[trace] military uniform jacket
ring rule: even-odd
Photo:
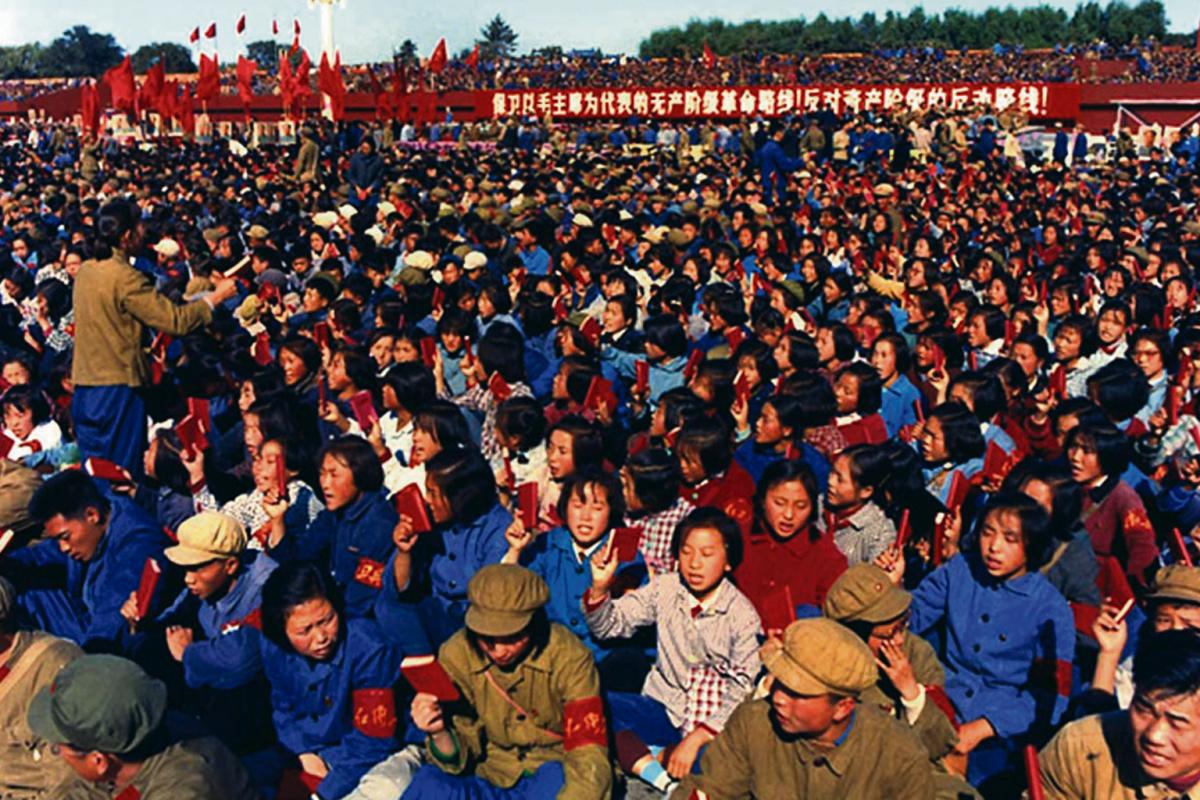
[[[86,262],[77,275],[74,293],[75,351],[72,376],[75,384],[81,386],[104,386],[123,385],[137,387],[148,384],[150,374],[146,356],[142,348],[143,328],[148,326],[166,334],[181,335],[188,333],[211,321],[213,311],[203,300],[180,306],[156,291],[153,278],[134,268],[124,253],[118,250],[107,260]]]
[[[74,774],[50,794],[56,800],[214,800],[259,800],[260,796],[238,759],[216,738],[204,737],[177,742],[149,758],[128,786],[114,788],[85,782]]]
[[[77,645],[42,632],[18,632],[8,660],[0,669],[0,800],[30,800],[48,796],[45,791],[72,773],[66,763],[50,754],[46,743],[34,736],[27,722],[28,705],[40,689],[48,685],[62,666],[82,654]],[[36,643],[40,643],[36,652],[29,649]],[[21,663],[24,658],[31,658],[30,663]]]
[[[1100,715],[1089,716],[1068,724],[1044,748],[1039,757],[1045,800],[1173,800],[1186,796],[1162,783],[1158,783],[1143,774],[1134,750],[1132,730],[1128,711],[1118,711]]]
[[[603,708],[599,693],[599,677],[591,651],[563,626],[551,622],[549,641],[541,650],[529,654],[511,672],[500,669],[470,644],[465,629],[455,634],[440,648],[439,661],[463,694],[463,702],[446,706],[450,729],[459,747],[452,758],[441,758],[430,749],[433,762],[450,774],[473,773],[500,788],[509,788],[547,762],[560,761],[566,777],[558,800],[579,800],[610,797],[612,778]],[[522,710],[515,708],[489,680],[489,675]]]
[[[675,794],[686,798],[693,789],[703,790],[711,800],[797,800],[927,800],[934,796],[933,773],[926,751],[911,730],[877,708],[860,703],[841,742],[832,749],[817,748],[803,739],[783,738],[772,724],[769,699],[744,702],[734,713],[722,733],[707,748],[701,760],[701,774],[686,777]]]
[[[916,681],[925,688],[926,696],[925,704],[915,723],[910,726],[927,750],[931,760],[937,761],[949,753],[958,740],[953,721],[954,710],[944,690],[945,673],[931,645],[921,637],[910,632],[905,635],[903,650],[911,663]],[[876,706],[888,714],[904,719],[900,694],[881,671],[879,680],[860,695],[860,704]]]

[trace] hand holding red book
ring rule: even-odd
[[[396,494],[394,502],[397,513],[409,519],[414,533],[419,534],[432,530],[432,520],[419,487],[416,483],[410,483]]]
[[[136,595],[136,600],[138,619],[144,619],[149,611],[154,593],[162,573],[161,568],[153,558],[148,558],[144,565]]]
[[[461,695],[448,674],[433,655],[423,655],[421,656],[410,656],[403,659],[400,667],[402,674],[416,692],[433,695],[441,703],[457,701]]]

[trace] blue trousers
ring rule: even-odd
[[[680,732],[671,722],[662,704],[640,693],[610,692],[605,695],[609,708],[613,732],[628,730],[633,732],[648,746],[664,747],[679,743],[682,738]]]
[[[141,397],[132,387],[121,385],[95,387],[87,386],[75,387],[71,410],[78,445],[82,458],[97,457],[117,463],[136,476],[142,475],[143,457],[147,444],[145,405]]]
[[[524,777],[512,787],[507,789],[494,786],[482,778],[472,775],[449,775],[433,764],[424,765],[416,774],[400,800],[542,800],[555,797],[566,781],[561,762],[549,762],[544,764],[531,776]]]

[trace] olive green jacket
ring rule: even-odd
[[[437,658],[464,696],[462,702],[446,706],[450,729],[458,746],[455,754],[439,754],[426,742],[432,761],[451,775],[473,773],[499,787],[508,788],[549,761],[562,762],[566,782],[558,795],[559,800],[589,800],[610,797],[612,776],[599,693],[599,678],[592,653],[566,628],[553,622],[547,645],[523,659],[511,672],[500,669],[471,645],[463,629],[443,644]],[[564,743],[562,736],[565,730],[564,710],[569,706],[587,713],[571,719],[573,725],[588,725],[592,734]],[[516,710],[486,678],[489,671],[495,680],[528,715]]]
[[[910,727],[925,746],[931,760],[937,762],[950,752],[958,740],[957,733],[949,717],[937,706],[929,695],[929,687],[936,687],[939,691],[944,689],[945,674],[934,650],[924,639],[907,631],[903,650],[911,663],[916,681],[927,689],[925,705],[915,723]],[[885,712],[903,720],[900,695],[881,672],[880,680],[861,695],[860,702],[878,707]]]
[[[1073,722],[1061,729],[1042,751],[1039,758],[1045,800],[1175,800],[1183,795],[1163,783],[1157,782],[1143,773],[1134,748],[1133,732],[1128,711],[1123,710],[1100,715],[1089,716]]]
[[[75,350],[72,378],[76,386],[144,386],[150,382],[150,370],[142,342],[144,329],[148,326],[170,335],[185,335],[211,321],[212,311],[207,302],[200,300],[184,305],[177,304],[158,292],[151,277],[133,267],[124,253],[117,249],[111,258],[101,261],[87,261],[79,270],[74,291]]]
[[[804,739],[785,737],[773,726],[768,699],[746,701],[734,713],[720,735],[708,746],[701,760],[701,774],[685,777],[675,795],[686,799],[694,788],[704,791],[711,800],[796,800],[930,800],[934,795],[933,770],[924,747],[908,727],[873,706],[860,704],[842,743],[832,749],[817,748]]]

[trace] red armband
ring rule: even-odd
[[[357,564],[354,575],[354,581],[373,589],[378,590],[382,588],[383,572],[385,567],[383,563],[361,556]]]
[[[926,697],[930,701],[947,717],[957,731],[960,725],[956,718],[956,712],[951,701],[945,692],[943,687],[939,685],[925,685]]]
[[[394,736],[397,720],[393,690],[388,688],[355,690],[352,695],[354,723],[355,728],[367,736],[382,738]]]
[[[1069,697],[1073,681],[1072,663],[1064,660],[1038,659],[1034,663],[1031,673],[1031,682],[1047,690],[1053,690],[1060,696]]]
[[[601,697],[593,696],[566,703],[564,707],[564,751],[569,752],[577,748],[590,745],[605,746],[607,742],[607,731]]]

